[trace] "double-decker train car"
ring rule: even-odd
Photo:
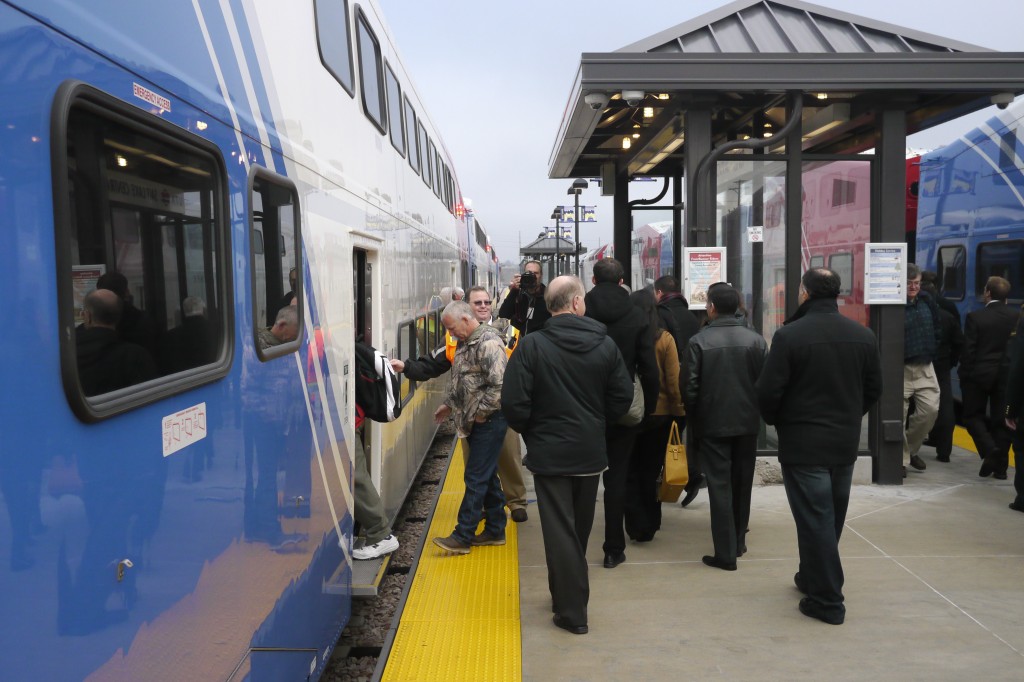
[[[430,305],[442,287],[454,283],[460,262],[461,196],[451,161],[401,61],[376,2],[232,0],[115,1],[5,0],[0,6],[0,282],[8,295],[9,325],[2,341],[0,481],[0,677],[13,680],[316,679],[350,614],[353,526],[352,459],[363,446],[389,516],[396,513],[436,430],[431,417],[441,398],[440,385],[404,383],[402,417],[389,424],[367,423],[360,439],[354,430],[353,343],[357,337],[394,357],[408,357],[439,341],[439,311]]]

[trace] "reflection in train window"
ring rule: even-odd
[[[366,115],[382,132],[386,132],[386,114],[384,106],[384,91],[382,87],[382,61],[379,44],[375,35],[370,28],[361,12],[357,12],[357,45],[359,56],[360,75],[363,104]]]
[[[840,277],[841,285],[840,296],[850,296],[852,293],[853,269],[853,254],[848,253],[837,253],[829,256],[829,268]]]
[[[229,361],[230,315],[225,273],[229,266],[222,188],[225,176],[214,146],[84,86],[67,86],[66,134],[55,134],[55,222],[60,279],[61,324],[75,333],[62,336],[65,388],[72,407],[82,419],[93,421],[218,378],[226,372]],[[189,380],[173,385],[153,380],[190,371]],[[86,297],[94,289],[107,289],[107,293]],[[142,384],[135,393],[122,390]],[[54,116],[64,111],[59,101]]]
[[[988,277],[997,276],[1007,279],[1011,285],[1010,299],[1024,299],[1024,283],[1021,278],[1024,274],[1024,242],[1017,240],[985,243],[978,245],[975,290],[975,295],[981,298]]]
[[[938,251],[938,272],[940,288],[940,293],[946,298],[954,300],[963,300],[966,294],[966,252],[963,246],[955,245],[940,247]]]
[[[408,320],[400,324],[398,328],[395,357],[403,359],[419,357],[411,353],[416,345],[416,329],[414,320]],[[398,374],[400,381],[400,403],[403,407],[411,400],[415,387],[414,382],[408,378],[406,374]]]
[[[347,0],[316,0],[314,4],[318,45],[322,63],[350,95],[354,94],[352,58],[351,58]]]
[[[298,199],[294,185],[288,180],[257,166],[250,175],[251,189],[250,195],[252,252],[251,256],[254,338],[261,358],[266,359],[297,350],[302,327],[302,273]],[[295,307],[294,313],[284,313],[283,324],[275,326],[283,308]],[[256,250],[262,241],[262,251]]]

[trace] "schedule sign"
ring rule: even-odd
[[[726,247],[694,247],[684,249],[683,294],[686,298],[690,309],[706,309],[708,287],[712,284],[726,281]]]
[[[865,247],[864,268],[864,303],[870,305],[906,305],[907,258],[907,243],[866,243]]]

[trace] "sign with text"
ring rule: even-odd
[[[761,243],[764,241],[763,236],[763,226],[758,225],[756,226],[749,226],[747,229],[748,243]]]
[[[163,418],[162,425],[163,457],[166,457],[200,440],[204,439],[207,435],[207,417],[206,406],[204,402]]]
[[[866,243],[865,247],[864,268],[864,303],[870,305],[906,305],[907,255],[907,243]]]
[[[691,310],[707,308],[707,290],[711,284],[726,281],[726,247],[693,247],[684,249],[683,278],[683,294],[686,298]]]
[[[580,206],[579,223],[589,222],[596,222],[596,206]],[[574,206],[561,206],[562,216],[561,223],[566,224],[575,224],[574,215]]]

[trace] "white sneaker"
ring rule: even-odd
[[[377,558],[393,552],[399,548],[399,542],[396,537],[392,534],[372,545],[367,545],[354,549],[352,553],[353,558],[357,560],[367,560]]]

